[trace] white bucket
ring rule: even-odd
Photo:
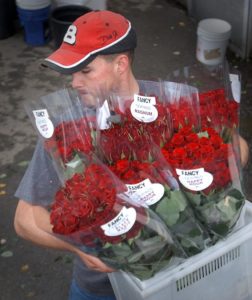
[[[196,56],[199,61],[205,64],[210,65],[216,65],[222,63],[224,59],[229,38],[231,34],[231,25],[227,22],[223,20],[219,19],[210,18],[202,20],[198,23],[197,34],[198,38],[197,39],[197,45]]]
[[[85,6],[93,10],[106,10],[107,8],[107,0],[52,0],[52,6],[55,7],[66,5],[76,5]]]
[[[42,9],[51,5],[51,0],[35,0],[37,1],[31,0],[16,0],[16,4],[19,8],[27,10],[35,10]]]

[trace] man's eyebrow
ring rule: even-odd
[[[86,66],[82,69],[85,70],[91,68],[88,66]]]

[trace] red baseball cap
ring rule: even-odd
[[[85,14],[74,21],[72,25],[70,25],[64,37],[63,42],[58,50],[57,50],[44,60],[43,65],[51,68],[63,74],[71,74],[82,69],[94,59],[97,55],[104,54],[104,55],[109,54],[121,53],[136,48],[137,43],[136,34],[131,25],[130,21],[121,15],[107,10],[101,11],[93,11]]]

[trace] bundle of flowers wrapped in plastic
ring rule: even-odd
[[[174,106],[174,99],[181,98],[177,96],[183,92],[185,88],[180,88],[179,86],[185,86],[196,89],[195,98],[199,98],[193,103],[193,107],[196,111],[192,114],[195,116],[195,112],[202,127],[210,127],[216,130],[222,137],[226,141],[231,140],[233,129],[238,129],[239,125],[239,115],[240,89],[239,74],[235,74],[230,68],[227,62],[223,62],[225,63],[214,66],[205,65],[198,63],[175,71],[169,75],[169,79],[178,83],[179,91],[174,92],[172,89],[164,89],[165,94],[169,97],[168,103],[173,110]],[[185,125],[191,125],[185,123],[181,116],[173,113],[173,120],[177,125],[178,121],[182,127]],[[179,104],[176,105],[176,109],[177,113],[181,110],[184,111],[184,102],[188,102],[187,96],[185,99],[179,99]],[[175,131],[179,127],[174,126]],[[172,97],[168,94],[172,92]],[[189,102],[191,105],[191,98]]]
[[[104,262],[115,269],[120,269],[133,274],[141,279],[146,279],[153,276],[156,272],[177,262],[185,256],[181,248],[167,228],[157,215],[147,208],[132,202],[130,198],[125,192],[125,186],[117,180],[105,166],[96,160],[86,157],[86,161],[82,158],[80,163],[83,167],[82,173],[78,167],[78,170],[73,176],[66,180],[64,184],[57,192],[53,203],[51,207],[50,218],[54,233],[66,240],[71,242],[81,249],[98,257]]]
[[[57,191],[50,206],[50,218],[53,233],[65,240],[72,243],[81,249],[98,257],[111,267],[129,272],[141,279],[150,278],[161,269],[174,265],[188,256],[163,221],[153,211],[134,202],[127,193],[127,187],[95,156],[92,141],[92,113],[86,111],[76,97],[72,99],[68,91],[60,92],[60,98],[57,93],[35,105],[30,113],[34,124],[44,143],[45,148],[51,156],[62,184]],[[61,114],[57,105],[57,97],[61,102],[66,101],[68,105]]]
[[[218,131],[221,135],[225,135],[225,131],[227,128],[234,129],[238,127],[239,119],[239,104],[233,99],[228,99],[226,94],[224,88],[219,88],[221,89],[216,89],[211,91],[199,93],[200,108],[200,112],[201,122],[203,127],[211,127]]]
[[[198,100],[195,104],[196,116],[197,121],[186,123],[183,115],[171,112],[171,117],[174,123],[179,125],[174,130],[173,136],[167,144],[163,147],[162,152],[173,171],[173,175],[178,179],[181,188],[185,191],[188,198],[199,220],[205,225],[216,240],[227,235],[233,229],[239,218],[241,210],[245,201],[241,186],[238,133],[238,105],[235,101],[228,97],[229,93],[224,80],[224,69],[216,66],[217,70],[211,69],[211,72],[206,69],[198,74],[204,74],[205,84],[208,82],[213,89],[208,91],[198,92]],[[191,104],[191,97],[177,97],[180,92],[180,85],[183,92],[185,83],[179,84],[178,82],[176,91],[165,90],[167,105],[173,108],[176,102],[176,107],[183,110],[184,104],[188,98],[189,107]],[[194,72],[195,68],[189,69],[186,71],[187,79],[192,75],[191,82],[195,79]],[[222,75],[223,79],[222,82],[217,74]],[[216,88],[217,84],[223,88]]]
[[[199,253],[211,245],[211,241],[206,231],[199,221],[196,218],[184,194],[179,188],[175,178],[171,174],[168,168],[167,168],[162,161],[162,166],[159,161],[147,162],[142,162],[138,160],[133,160],[123,159],[115,162],[109,168],[127,185],[127,193],[136,204],[147,207],[161,218],[179,242],[184,251],[188,257]]]
[[[206,128],[199,132],[195,132],[191,127],[184,127],[178,133],[174,134],[172,138],[163,148],[162,152],[168,162],[173,169],[173,173],[179,181],[182,188],[187,191],[186,194],[196,213],[201,222],[208,227],[211,233],[223,237],[229,233],[236,223],[238,219],[245,200],[240,183],[239,171],[237,165],[237,160],[231,143],[225,143],[219,134],[212,128]]]
[[[162,218],[166,224],[179,241],[187,255],[190,256],[200,252],[210,245],[210,239],[206,232],[200,223],[195,217],[185,196],[179,187],[171,173],[168,165],[162,157],[160,150],[170,139],[172,134],[170,119],[170,115],[164,100],[160,101],[158,97],[154,96],[155,89],[152,89],[152,96],[142,95],[134,95],[134,100],[116,95],[110,95],[100,101],[101,105],[98,110],[97,121],[101,120],[100,111],[104,111],[104,105],[106,105],[106,113],[102,116],[104,127],[97,123],[97,139],[95,143],[100,157],[110,168],[128,187],[128,191],[136,203],[148,207]],[[160,83],[155,84],[161,87]],[[116,122],[112,122],[115,118]]]
[[[102,156],[104,161],[110,163],[119,159],[126,158],[132,158],[134,153],[147,160],[148,153],[144,151],[145,145],[148,145],[149,135],[160,148],[170,139],[172,132],[168,108],[162,96],[161,83],[157,82],[150,82],[142,81],[140,86],[144,85],[144,89],[148,88],[148,92],[140,90],[139,94],[124,96],[113,94],[100,96],[99,101],[99,107],[97,113],[98,128],[100,129],[97,133],[97,137],[96,142],[100,151],[100,156]]]

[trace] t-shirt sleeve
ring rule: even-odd
[[[21,181],[15,194],[16,197],[24,200],[30,203],[35,205],[48,206],[52,203],[54,196],[56,192],[60,186],[60,182],[56,171],[54,167],[51,159],[48,153],[45,151],[41,140],[39,140],[36,146],[33,156],[25,173]]]

